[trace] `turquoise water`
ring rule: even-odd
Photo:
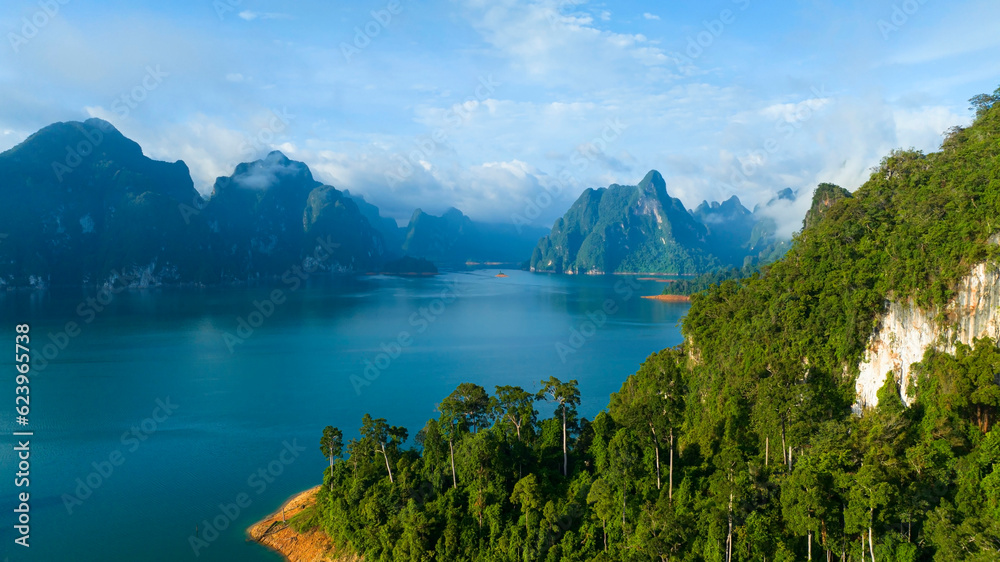
[[[484,385],[517,384],[536,391],[539,380],[551,376],[580,380],[582,414],[592,418],[648,354],[681,341],[678,324],[688,305],[639,299],[662,290],[660,283],[620,278],[549,276],[507,270],[508,278],[495,278],[493,270],[414,279],[380,277],[315,279],[294,291],[283,285],[208,289],[178,288],[120,292],[101,304],[92,291],[54,291],[0,294],[1,330],[14,348],[14,324],[30,322],[34,352],[48,352],[35,358],[30,390],[30,487],[15,489],[14,417],[14,361],[5,361],[0,405],[0,430],[6,437],[0,455],[0,555],[15,561],[176,561],[180,560],[273,561],[281,558],[244,538],[244,529],[274,509],[290,495],[319,483],[326,463],[317,446],[323,426],[336,425],[353,438],[365,412],[409,428],[412,437],[435,412],[435,404],[464,380]],[[30,492],[30,549],[13,544],[18,491]],[[196,530],[205,541],[206,525],[224,527],[212,541],[191,545]],[[284,299],[271,310],[266,301],[276,288]],[[79,334],[62,337],[68,323],[76,322]],[[239,317],[258,327],[238,332]],[[540,402],[538,411],[549,417],[551,408]]]

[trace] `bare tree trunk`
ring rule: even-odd
[[[657,489],[660,490],[661,488],[660,467],[659,452],[659,448],[654,444],[655,455],[657,478]]]
[[[394,483],[391,468],[387,456],[384,443],[381,449],[385,462],[390,480],[390,483]]]
[[[793,449],[790,445],[788,448],[788,468],[789,472],[791,472],[793,468]]]
[[[728,527],[729,525],[727,540],[727,562],[732,562],[732,543],[733,521],[732,511],[733,495],[732,491],[730,494],[728,512]]]
[[[672,501],[673,468],[674,450],[674,446],[673,427],[670,430],[670,451],[669,482],[668,499]]]
[[[787,448],[786,446],[785,429],[785,424],[783,419],[782,421],[781,433],[782,445],[782,460],[783,464],[787,464],[786,452]]]
[[[562,426],[563,448],[564,464],[563,471],[564,477],[568,475],[568,465],[567,442],[566,415],[566,406],[564,401],[562,408],[562,418],[563,423]]]
[[[658,440],[654,429],[652,423],[649,423],[650,427],[653,437],[653,443],[655,454],[656,471],[657,481],[657,489],[660,490],[661,488],[661,476],[659,454]]]
[[[515,427],[516,429],[518,441],[522,440],[521,439],[520,429],[521,425],[515,418],[512,414],[508,413],[507,416]]]
[[[869,549],[871,557],[872,562],[876,562],[873,549],[873,533],[872,526],[870,526],[869,529]]]
[[[812,561],[812,531],[808,529],[807,533],[808,539],[808,560]]]
[[[765,443],[765,467],[767,467],[769,463],[769,436],[766,436]]]
[[[451,465],[453,480],[453,488],[457,488],[457,482],[455,470],[453,443],[451,439],[449,439],[449,444],[451,461]]]

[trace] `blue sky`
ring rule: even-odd
[[[319,180],[362,195],[402,221],[418,206],[435,213],[454,205],[477,219],[507,222],[520,215],[548,227],[586,187],[636,183],[651,168],[663,172],[670,192],[691,206],[737,194],[749,208],[786,186],[807,191],[824,180],[855,190],[887,151],[903,146],[935,151],[946,128],[970,122],[967,99],[1000,86],[1000,3],[993,1],[896,0],[764,2],[760,0],[723,0],[685,3],[485,0],[301,2],[250,0],[181,0],[170,2],[51,0],[7,2],[0,25],[6,39],[0,49],[0,149],[9,148],[49,122],[103,117],[141,145],[148,156],[187,162],[199,191],[209,193],[215,177],[274,148],[308,164]],[[802,218],[802,206],[782,212],[790,232]]]

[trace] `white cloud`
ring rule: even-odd
[[[507,59],[515,70],[525,74],[528,79],[547,84],[568,87],[576,91],[593,93],[612,84],[625,84],[646,78],[652,68],[665,66],[670,60],[662,50],[650,44],[647,38],[640,34],[619,33],[599,28],[589,13],[566,11],[564,2],[557,6],[555,2],[524,3],[513,0],[490,2],[483,0],[465,0],[466,14],[473,27],[485,41]]]
[[[897,142],[901,148],[916,147],[926,151],[936,150],[942,139],[942,134],[950,128],[967,120],[966,118],[955,113],[949,108],[941,106],[933,106],[914,109],[897,109],[892,112],[896,127]]]
[[[882,42],[873,24],[867,32],[878,40],[857,62],[829,62],[851,47],[839,38],[816,50],[782,49],[779,31],[758,40],[759,31],[741,18],[684,75],[660,45],[683,49],[684,37],[718,13],[677,17],[669,6],[658,7],[663,25],[620,22],[609,30],[610,12],[594,2],[545,0],[458,0],[428,8],[428,20],[455,22],[455,34],[425,48],[417,18],[392,23],[347,70],[337,42],[353,38],[354,18],[335,31],[332,18],[299,18],[294,34],[276,27],[274,40],[259,41],[256,25],[221,25],[205,33],[164,16],[153,21],[127,12],[81,24],[66,10],[15,57],[0,54],[0,128],[15,132],[0,137],[8,146],[48,123],[90,115],[107,118],[154,158],[186,161],[199,191],[208,192],[217,176],[231,174],[236,163],[259,158],[275,147],[310,166],[320,180],[364,194],[394,217],[407,219],[415,206],[437,213],[453,205],[475,217],[503,220],[566,170],[576,183],[538,219],[547,222],[562,214],[583,188],[635,183],[652,167],[664,173],[670,193],[691,206],[737,194],[747,206],[767,200],[785,186],[808,191],[823,180],[854,189],[867,178],[868,169],[892,148],[911,146],[934,151],[945,128],[968,122],[963,112],[969,82],[988,80],[994,59],[975,55],[998,40],[983,31],[992,19],[965,14],[934,28],[945,5],[928,3],[890,42]],[[146,64],[160,64],[172,75],[123,121],[111,109],[115,100],[141,82]],[[298,117],[286,131],[247,143],[248,138],[267,127],[268,107],[288,104]],[[414,172],[396,187],[386,183],[385,171],[399,166],[400,159],[410,161]],[[885,64],[935,61],[951,51],[968,57],[921,68],[919,73]],[[480,76],[490,75],[500,83],[488,96],[474,97]],[[610,143],[602,138],[609,121],[620,121],[627,129]],[[283,15],[245,10],[238,21],[257,22]],[[808,87],[823,82],[844,90],[816,97]],[[426,154],[420,148],[438,129],[445,137]],[[822,33],[828,24],[802,23],[801,33]],[[736,183],[732,174],[745,166],[755,171]],[[774,153],[757,154],[772,137],[778,143]],[[790,208],[787,225],[802,221]],[[793,124],[791,137],[777,124]],[[253,77],[232,70],[255,68]],[[456,106],[468,115],[455,122]]]
[[[661,19],[660,16],[647,12],[643,14],[643,18],[647,20],[655,20],[657,21]]]
[[[264,20],[282,20],[293,19],[291,15],[281,13],[263,12],[263,13],[246,10],[240,12],[237,16],[247,21],[252,21],[257,19]]]
[[[795,123],[809,119],[813,114],[821,109],[830,102],[830,98],[811,98],[800,102],[792,103],[783,103],[773,104],[761,110],[760,114],[766,118],[771,119],[779,119],[789,123]]]

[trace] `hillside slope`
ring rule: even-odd
[[[575,381],[541,380],[538,390],[499,385],[493,392],[465,382],[437,405],[440,414],[415,435],[419,448],[402,448],[410,432],[365,414],[358,439],[341,444],[333,427],[323,433],[332,457],[319,496],[320,513],[309,523],[370,560],[756,561],[760,560],[991,561],[1000,559],[1000,358],[995,335],[996,268],[1000,257],[993,235],[1000,227],[1000,108],[983,110],[973,126],[951,132],[938,153],[893,151],[851,197],[833,185],[818,190],[813,210],[786,257],[742,280],[727,280],[695,295],[683,325],[684,345],[652,354],[593,421],[579,418],[580,389]],[[919,363],[908,366],[911,381],[883,374],[875,398],[855,413],[856,386],[870,342],[889,335],[886,324],[898,327],[901,335],[960,334],[954,341],[927,341]],[[920,311],[920,323],[889,322],[902,311]]]
[[[306,165],[274,152],[258,161],[238,165],[231,176],[219,178],[207,203],[195,190],[187,166],[182,162],[167,163],[147,158],[140,147],[104,120],[90,119],[84,122],[57,123],[44,128],[0,156],[0,195],[15,203],[0,208],[0,287],[37,287],[118,284],[140,288],[166,283],[215,283],[282,275],[289,267],[309,261],[323,271],[368,271],[384,261],[385,245],[381,234],[372,227],[351,198],[315,180]]]
[[[474,221],[457,209],[451,208],[440,216],[431,215],[420,209],[415,210],[408,223],[401,249],[402,253],[413,257],[422,258],[451,267],[464,267],[467,262],[498,262],[519,264],[527,261],[537,240],[544,234],[544,230],[534,227],[517,228],[512,224],[497,224]]]
[[[207,252],[207,228],[201,219],[187,225],[177,206],[200,200],[185,164],[154,161],[144,156],[139,145],[128,139],[107,122],[93,118],[83,122],[56,123],[42,129],[0,156],[0,195],[11,204],[0,206],[0,225],[7,237],[0,246],[0,285],[32,285],[96,283],[113,275],[129,274],[137,278],[190,279],[199,275],[202,265],[187,258],[193,252]]]
[[[561,218],[556,221],[550,234],[539,241],[531,260],[531,270],[545,272],[602,274],[618,272],[647,272],[696,273],[715,268],[721,264],[709,252],[708,229],[691,215],[679,200],[668,195],[663,177],[657,171],[650,171],[637,186],[613,185],[607,188],[587,189]]]
[[[564,215],[555,222],[551,231],[539,241],[532,255],[531,264],[532,271],[576,274],[643,273],[703,274],[747,266],[769,263],[781,257],[788,247],[788,239],[777,236],[777,224],[772,216],[776,204],[795,200],[797,194],[786,188],[769,202],[749,211],[735,195],[722,203],[705,201],[692,211],[687,210],[681,201],[668,195],[663,177],[654,169],[636,186],[613,185],[607,188],[585,190]]]

